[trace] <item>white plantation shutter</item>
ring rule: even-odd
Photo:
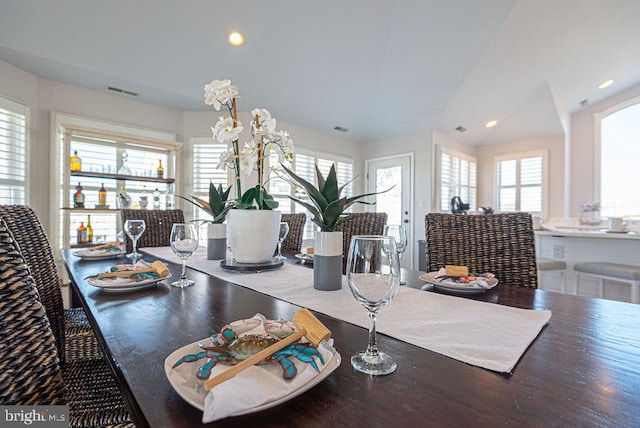
[[[497,158],[496,163],[497,181],[497,212],[505,212],[522,211],[539,214],[543,214],[545,193],[545,172],[546,152],[537,152],[516,154],[505,157]]]
[[[0,97],[0,204],[26,204],[26,166],[27,132],[28,107]]]
[[[472,211],[476,209],[477,167],[477,163],[476,159],[465,154],[448,148],[442,148],[440,159],[440,195],[439,199],[441,212],[450,212],[450,201],[455,196],[459,196],[464,203],[468,203]]]
[[[221,155],[227,151],[227,144],[216,143],[213,139],[209,138],[207,142],[193,144],[193,195],[208,201],[209,195],[209,186],[211,182],[217,187],[220,183],[225,191],[228,186],[228,173],[224,167],[218,168]],[[195,206],[191,206],[194,212],[192,218],[197,219],[212,219],[211,217]],[[234,198],[233,188],[229,197]]]

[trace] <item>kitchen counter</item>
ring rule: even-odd
[[[629,239],[636,240],[640,239],[640,232],[634,230],[626,232],[609,232],[605,229],[570,227],[553,227],[547,226],[540,230],[534,230],[536,236],[552,236],[586,238],[609,239]]]

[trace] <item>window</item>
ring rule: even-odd
[[[497,212],[504,212],[523,211],[542,215],[545,207],[546,157],[546,151],[537,151],[496,157]]]
[[[439,206],[440,212],[446,213],[451,211],[451,199],[455,196],[459,196],[464,203],[468,203],[471,211],[475,211],[476,207],[477,167],[477,162],[475,158],[463,153],[447,148],[443,147],[440,154],[439,195]]]
[[[155,141],[151,138],[147,139],[140,136],[123,134],[106,130],[63,127],[61,134],[60,155],[60,182],[64,183],[60,190],[59,197],[63,207],[73,207],[73,195],[80,184],[85,197],[85,210],[61,210],[59,234],[61,247],[65,247],[75,244],[76,231],[81,222],[86,223],[90,214],[95,242],[114,239],[119,230],[117,195],[120,189],[124,186],[132,202],[131,208],[141,208],[142,197],[146,196],[148,202],[147,209],[154,209],[154,198],[159,197],[160,208],[165,208],[168,200],[171,205],[173,189],[172,185],[162,182],[144,181],[145,177],[156,178],[160,161],[165,169],[165,178],[173,176],[177,143]],[[76,151],[82,162],[82,176],[69,176],[69,159]],[[107,191],[107,209],[93,210],[98,203],[98,191],[103,185]],[[133,177],[124,181],[111,176],[116,174]],[[143,178],[138,181],[135,177]]]
[[[221,184],[223,189],[227,189],[229,180],[227,171],[223,168],[218,168],[221,155],[227,151],[227,145],[218,143],[211,137],[204,138],[193,138],[193,196],[209,201],[209,184],[212,183],[217,186]],[[193,205],[193,219],[211,220],[212,217]],[[235,198],[236,194],[232,191],[229,195],[230,198]]]
[[[0,97],[0,204],[26,204],[26,184],[27,170],[26,166],[28,133],[27,135],[29,109],[25,106],[4,98]]]
[[[342,193],[343,198],[353,196],[353,192],[354,164],[353,160],[334,156],[327,154],[302,151],[294,153],[293,169],[296,174],[310,182],[317,185],[317,179],[315,169],[316,163],[320,171],[326,177],[331,167],[335,162],[338,185],[341,186],[347,184]],[[294,196],[304,201],[308,200],[305,193],[300,187],[291,185],[284,179],[273,174],[268,183],[268,190],[280,204],[278,209],[284,213],[306,213],[306,208],[294,202],[288,198],[289,195]],[[313,239],[316,226],[307,215],[303,239]]]
[[[640,156],[640,145],[637,140],[640,133],[640,103],[636,103],[614,112],[602,118],[600,124],[600,200],[602,208],[602,215],[607,217],[612,216],[640,217],[640,188],[631,184],[630,178],[637,167],[637,160]]]

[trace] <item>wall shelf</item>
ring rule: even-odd
[[[110,179],[134,181],[149,182],[172,184],[175,182],[175,178],[161,178],[141,176],[124,175],[118,174],[102,173],[94,172],[77,171],[69,173],[72,176],[80,177],[99,178]]]

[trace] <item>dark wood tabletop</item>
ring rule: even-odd
[[[502,374],[472,366],[384,335],[378,334],[379,348],[397,358],[397,371],[389,376],[372,377],[353,371],[349,361],[350,356],[366,347],[367,333],[365,329],[316,313],[317,318],[330,329],[343,359],[341,366],[317,386],[281,405],[256,413],[224,419],[210,424],[217,426],[411,427],[416,426],[591,426],[638,427],[640,422],[640,305],[554,293],[499,284],[496,288],[473,298],[515,307],[552,310],[551,321],[529,347],[511,374]],[[228,322],[261,313],[272,318],[291,318],[299,307],[191,269],[187,273],[197,284],[181,291],[161,282],[158,287],[127,293],[107,293],[88,284],[84,277],[107,270],[114,260],[86,262],[79,259],[66,250],[63,255],[76,292],[95,330],[139,427],[196,427],[201,425],[202,412],[185,402],[172,388],[164,373],[164,360],[170,353],[183,346],[208,337]],[[169,264],[173,277],[179,276],[179,265]],[[421,287],[421,282],[412,281],[409,286]]]

